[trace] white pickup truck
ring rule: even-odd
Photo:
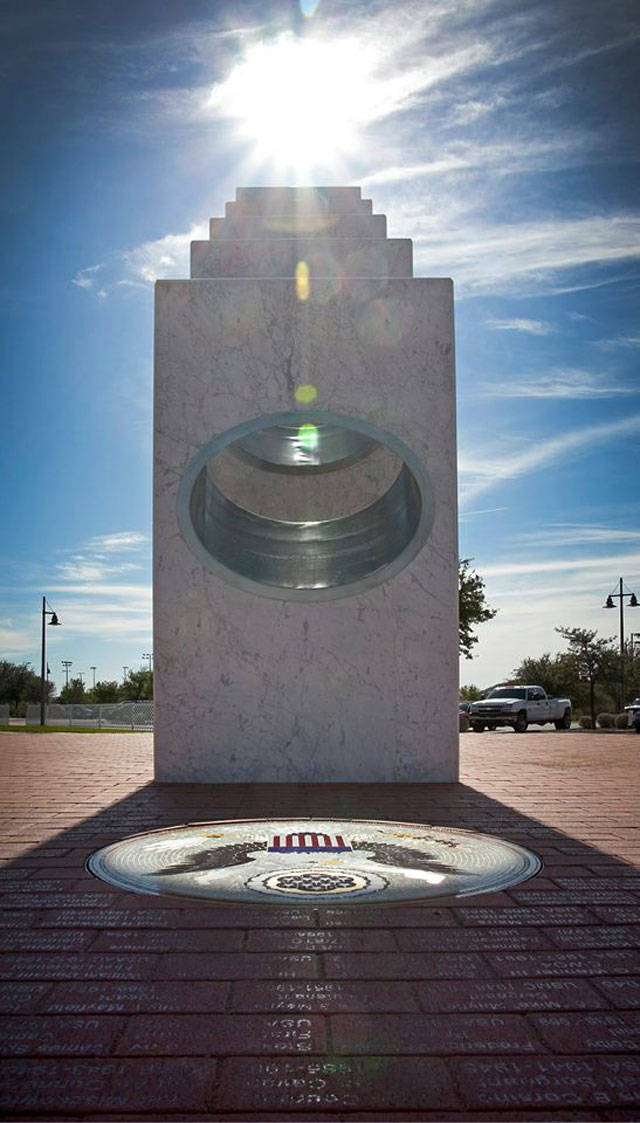
[[[481,732],[486,728],[492,730],[499,726],[509,725],[518,733],[524,733],[530,723],[540,725],[553,722],[557,730],[569,729],[571,725],[571,700],[565,699],[549,698],[542,687],[534,685],[517,685],[494,686],[487,697],[472,704],[469,716],[471,729],[476,732]]]

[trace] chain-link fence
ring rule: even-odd
[[[81,726],[86,728],[145,729],[153,729],[153,701],[142,701],[140,702],[124,702],[108,704],[67,704],[51,703],[46,706],[45,724],[52,726]],[[40,725],[40,704],[31,704],[27,706],[26,725]]]

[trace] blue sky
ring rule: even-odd
[[[640,322],[640,209],[638,201],[638,8],[625,0],[373,2],[238,3],[65,0],[51,4],[22,0],[5,4],[4,127],[2,334],[2,415],[3,545],[0,549],[0,655],[39,664],[39,601],[44,592],[64,625],[48,632],[51,675],[60,687],[64,658],[86,679],[121,677],[123,664],[136,669],[150,648],[152,286],[155,276],[188,276],[188,246],[240,185],[289,183],[360,184],[394,237],[413,237],[416,275],[452,276],[455,281],[460,473],[460,550],[483,576],[497,619],[481,627],[476,659],[462,662],[461,681],[484,685],[506,677],[522,656],[561,649],[554,625],[589,626],[615,636],[618,616],[600,607],[620,576],[640,595]],[[628,610],[628,630],[640,632],[640,610]]]

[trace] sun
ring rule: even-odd
[[[302,173],[341,164],[358,146],[362,127],[370,117],[373,97],[375,59],[373,51],[352,39],[330,40],[296,37],[290,33],[285,33],[270,42],[253,45],[236,65],[225,81],[214,87],[207,102],[208,109],[238,122],[239,130],[250,143],[255,160]]]

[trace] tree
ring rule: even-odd
[[[511,681],[539,685],[551,696],[559,697],[564,696],[575,697],[576,677],[574,664],[566,653],[553,656],[548,652],[538,657],[526,657],[511,673]]]
[[[70,679],[68,683],[61,689],[58,699],[59,704],[78,704],[87,702],[89,699],[85,689],[81,678],[78,677]]]
[[[471,702],[481,699],[482,695],[482,691],[474,684],[460,685],[459,694],[460,700]]]
[[[122,696],[122,692],[121,684],[114,680],[103,680],[97,682],[89,693],[89,700],[94,703],[101,704],[116,703],[120,701]]]
[[[471,559],[461,559],[459,563],[459,652],[468,659],[472,658],[472,647],[479,641],[474,633],[474,626],[492,619],[497,613],[497,609],[493,609],[488,606],[485,599],[484,580],[470,567]]]
[[[138,671],[130,671],[127,676],[121,688],[121,697],[127,700],[134,701],[151,700],[153,697],[153,672],[147,669],[143,669]]]
[[[0,660],[0,703],[9,703],[11,716],[25,716],[27,702],[39,702],[41,698],[41,677],[33,672],[30,663],[26,662],[18,664],[5,660]],[[46,686],[47,700],[54,691],[54,683],[48,682]]]
[[[617,656],[612,644],[612,638],[598,638],[595,630],[576,628],[559,627],[554,630],[568,642],[569,650],[566,656],[579,679],[589,685],[589,705],[592,727],[596,725],[595,687],[598,681],[611,679],[617,673]]]

